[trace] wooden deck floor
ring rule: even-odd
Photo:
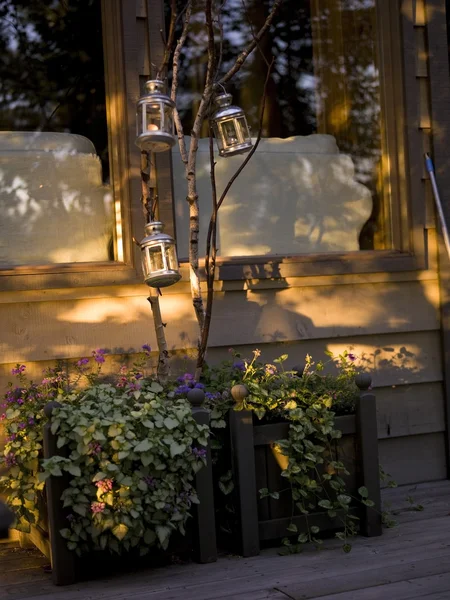
[[[322,551],[309,550],[300,555],[279,556],[276,550],[265,551],[258,557],[247,559],[236,557],[223,558],[213,565],[178,565],[131,574],[58,588],[51,585],[50,576],[44,568],[48,561],[36,552],[10,548],[0,547],[0,600],[211,600],[215,599],[236,600],[315,600],[419,600],[450,600],[450,481],[387,490],[384,495],[396,512],[397,527],[385,531],[382,537],[369,539],[360,537],[354,540],[352,553],[346,555],[332,539]],[[425,507],[422,512],[415,511],[407,500],[408,496]]]

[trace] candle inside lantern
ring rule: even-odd
[[[147,131],[155,131],[159,129],[157,125],[151,123],[147,125]]]

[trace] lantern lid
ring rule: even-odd
[[[215,102],[219,107],[217,111],[212,115],[212,120],[218,121],[224,119],[236,118],[244,116],[244,111],[240,108],[236,106],[231,105],[232,98],[231,94],[223,93],[215,97]]]
[[[160,101],[173,107],[175,107],[175,104],[167,94],[165,90],[165,83],[161,80],[156,79],[146,81],[145,86],[145,92],[139,100],[139,104],[140,103],[151,100],[152,101]]]
[[[159,221],[155,221],[145,224],[145,232],[146,236],[141,242],[141,246],[146,246],[154,244],[163,243],[173,244],[174,242],[173,238],[168,234],[164,232],[164,224]]]

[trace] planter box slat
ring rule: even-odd
[[[254,425],[254,446],[264,446],[286,438],[289,431],[289,423],[276,423],[274,424]],[[341,431],[343,435],[350,435],[356,433],[356,419],[355,415],[346,415],[335,418],[335,428]]]
[[[330,531],[342,528],[342,524],[343,512],[338,512],[336,517],[331,519],[325,511],[308,515],[307,517],[303,515],[296,516],[292,518],[288,517],[268,520],[259,522],[259,535],[260,541],[267,541],[284,538],[289,536],[296,535],[288,532],[287,527],[292,523],[296,525],[299,533],[308,532],[308,526],[317,526],[322,530]],[[356,514],[357,510],[352,510],[352,514]]]

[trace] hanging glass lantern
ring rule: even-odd
[[[145,229],[146,237],[141,241],[142,259],[142,265],[145,283],[149,286],[159,288],[166,287],[174,284],[180,280],[181,276],[178,265],[175,243],[171,236],[163,232],[164,227],[163,223],[157,221],[146,224]]]
[[[225,157],[248,152],[253,146],[246,118],[244,112],[241,108],[231,105],[232,96],[226,92],[215,97],[215,101],[219,108],[211,117],[212,126],[219,151],[220,156]]]
[[[168,151],[176,142],[176,138],[174,134],[174,127],[173,112],[175,105],[173,101],[164,92],[164,83],[159,80],[148,80],[145,85],[147,93],[140,98],[137,104],[137,135],[136,144],[142,151],[161,152]]]

